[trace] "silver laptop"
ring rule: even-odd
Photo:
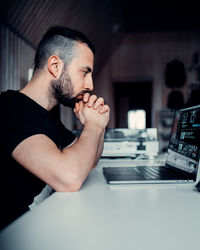
[[[125,184],[154,183],[192,183],[196,181],[198,169],[200,164],[200,105],[192,107],[183,109],[175,112],[169,143],[166,161],[165,166],[150,166],[124,167],[126,166],[118,167],[103,167],[103,172],[108,184]]]

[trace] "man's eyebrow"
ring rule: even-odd
[[[83,69],[89,71],[87,72],[92,72],[92,69],[88,66],[83,66]]]

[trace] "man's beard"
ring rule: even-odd
[[[66,106],[74,108],[77,101],[77,96],[74,96],[74,90],[72,82],[70,77],[66,70],[63,69],[60,78],[61,79],[51,81],[51,87],[50,92],[53,97],[54,98],[58,101],[57,102]],[[81,93],[77,94],[80,95]]]

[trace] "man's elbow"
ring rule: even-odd
[[[57,184],[56,188],[54,189],[58,192],[77,192],[81,189],[83,182],[78,176],[74,176],[70,175],[70,177],[63,179],[63,178],[58,181]]]
[[[64,188],[63,192],[77,192],[81,189],[82,185],[83,184],[76,183],[73,183],[69,184],[65,187]]]

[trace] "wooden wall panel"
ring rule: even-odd
[[[3,91],[9,89],[19,89],[23,87],[27,83],[28,77],[28,69],[33,66],[33,62],[35,51],[32,47],[27,44],[15,34],[7,28],[1,24],[0,28],[1,32],[0,33],[0,38],[1,42],[0,49],[0,56],[1,60],[0,67],[0,90]]]

